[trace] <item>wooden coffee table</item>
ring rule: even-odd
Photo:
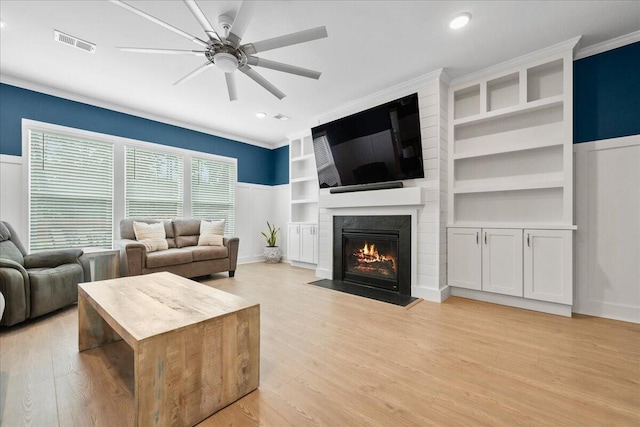
[[[260,307],[239,297],[169,273],[157,273],[147,275],[78,284],[79,351],[122,339],[134,350],[135,417],[137,426],[192,426],[257,388],[259,384]]]

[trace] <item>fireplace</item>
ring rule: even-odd
[[[343,232],[343,279],[350,281],[397,291],[398,287],[398,235],[394,232],[384,232],[380,233],[353,231]]]
[[[334,216],[334,236],[333,279],[342,281],[361,286],[376,288],[410,296],[411,292],[411,216],[400,216]]]

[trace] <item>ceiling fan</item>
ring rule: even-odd
[[[315,79],[320,78],[321,72],[253,56],[253,54],[328,37],[326,27],[323,26],[268,39],[253,43],[240,44],[249,22],[255,2],[251,1],[243,2],[234,18],[227,14],[220,15],[217,19],[222,31],[218,33],[194,0],[183,0],[186,5],[206,33],[208,40],[206,41],[185,32],[120,0],[109,0],[113,3],[131,12],[178,34],[201,46],[200,50],[189,50],[146,48],[120,47],[122,51],[158,54],[186,54],[206,57],[207,62],[174,83],[175,86],[188,80],[214,65],[224,72],[230,101],[238,100],[235,76],[235,71],[238,70],[253,80],[279,99],[285,98],[285,94],[254,70],[251,66],[261,67]]]

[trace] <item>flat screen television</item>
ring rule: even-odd
[[[424,173],[417,93],[412,95],[312,128],[313,143],[320,188],[324,188],[395,181],[418,178],[424,178]]]

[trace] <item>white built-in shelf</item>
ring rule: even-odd
[[[290,183],[297,183],[311,181],[313,181],[317,178],[314,176],[307,176],[299,178],[294,178],[290,179]]]
[[[573,223],[573,172],[572,149],[573,113],[573,50],[580,39],[576,38],[453,81],[449,86],[448,120],[448,206],[447,217],[448,237],[447,246],[448,284],[455,290],[467,288],[475,293],[465,295],[486,301],[501,293],[510,298],[500,300],[509,305],[539,310],[541,302],[572,305],[572,231],[578,229]],[[539,243],[529,245],[529,235]],[[499,259],[499,263],[485,262],[492,259]],[[485,239],[480,242],[480,229]],[[570,307],[563,312],[571,313]]]
[[[558,50],[545,57],[538,54],[532,55],[530,61],[521,58],[511,64],[493,67],[484,74],[480,73],[474,80],[462,79],[460,83],[451,82],[449,96],[449,158],[448,170],[449,180],[448,222],[455,227],[460,223],[470,223],[474,226],[487,227],[495,223],[537,225],[544,227],[549,224],[566,224],[572,221],[573,171],[571,167],[572,121],[572,55],[570,50],[563,52]]]
[[[521,151],[535,150],[537,149],[556,146],[561,146],[565,143],[560,139],[549,139],[535,140],[520,142],[516,145],[515,144],[486,148],[481,148],[476,150],[453,154],[453,160],[459,160],[471,158],[496,155],[508,153],[513,153]]]
[[[524,182],[502,183],[454,187],[453,192],[455,194],[478,193],[513,191],[518,191],[538,189],[561,188],[564,186],[564,180],[557,180],[553,181],[532,181]]]
[[[294,138],[290,139],[290,156],[289,161],[290,181],[290,223],[317,223],[318,217],[318,198],[319,190],[313,145],[313,140],[311,134],[307,134]]]
[[[294,204],[303,204],[316,203],[319,201],[316,199],[299,199],[295,200],[291,200],[291,203]]]
[[[476,115],[453,120],[453,126],[458,127],[473,125],[495,120],[502,120],[509,117],[517,115],[532,113],[539,110],[551,108],[562,105],[564,101],[564,95],[558,95],[534,101],[507,107]]]
[[[295,157],[292,157],[290,160],[295,163],[296,162],[302,162],[308,160],[314,159],[314,154],[312,153],[310,154],[308,154]]]

